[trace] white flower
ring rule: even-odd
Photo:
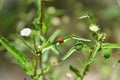
[[[99,29],[99,27],[93,24],[89,26],[90,31],[97,32]]]
[[[21,30],[20,33],[21,36],[25,36],[26,37],[30,35],[31,31],[31,29],[29,28],[25,28]]]

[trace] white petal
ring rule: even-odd
[[[29,28],[25,28],[21,30],[20,33],[21,36],[26,36],[26,37],[30,35],[31,31],[31,29]]]

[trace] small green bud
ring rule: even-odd
[[[79,51],[83,48],[83,43],[79,42],[80,43],[75,44],[75,48],[78,52]]]
[[[111,49],[105,48],[103,51],[104,58],[106,59],[110,57],[111,53]]]

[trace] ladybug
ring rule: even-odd
[[[62,38],[58,38],[58,41],[59,43],[63,43],[64,39]]]

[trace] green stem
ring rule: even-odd
[[[82,71],[82,75],[81,80],[83,80],[84,76],[85,76],[87,71],[88,71],[90,65],[95,59],[97,53],[101,47],[101,43],[99,42],[98,41],[92,53],[92,56],[91,54],[88,60],[84,66]]]
[[[39,56],[37,54],[37,50],[35,38],[34,36],[33,38],[34,49],[35,59],[36,62],[35,65],[34,77],[38,76],[37,75],[38,64],[38,60]]]
[[[42,28],[44,20],[45,14],[44,16],[45,12],[44,14],[44,8],[45,0],[41,0],[41,12],[40,25],[41,29]]]
[[[96,56],[97,53],[101,47],[101,43],[99,42],[97,42],[95,49],[94,49],[90,58],[87,63],[87,65],[91,64],[94,60]]]
[[[44,14],[44,8],[45,0],[40,0],[41,2],[41,11],[40,24],[41,30],[43,25],[45,14],[44,16],[45,12]],[[40,50],[40,62],[41,74],[42,80],[44,80],[43,65],[43,59],[42,50]],[[43,34],[43,33],[42,32],[42,34]]]
[[[108,43],[103,43],[102,46],[102,48],[120,48],[120,44]]]
[[[40,62],[41,74],[42,80],[44,80],[44,76],[43,69],[43,64],[42,66],[43,62],[43,57],[41,56],[43,56],[41,51],[40,56]]]

